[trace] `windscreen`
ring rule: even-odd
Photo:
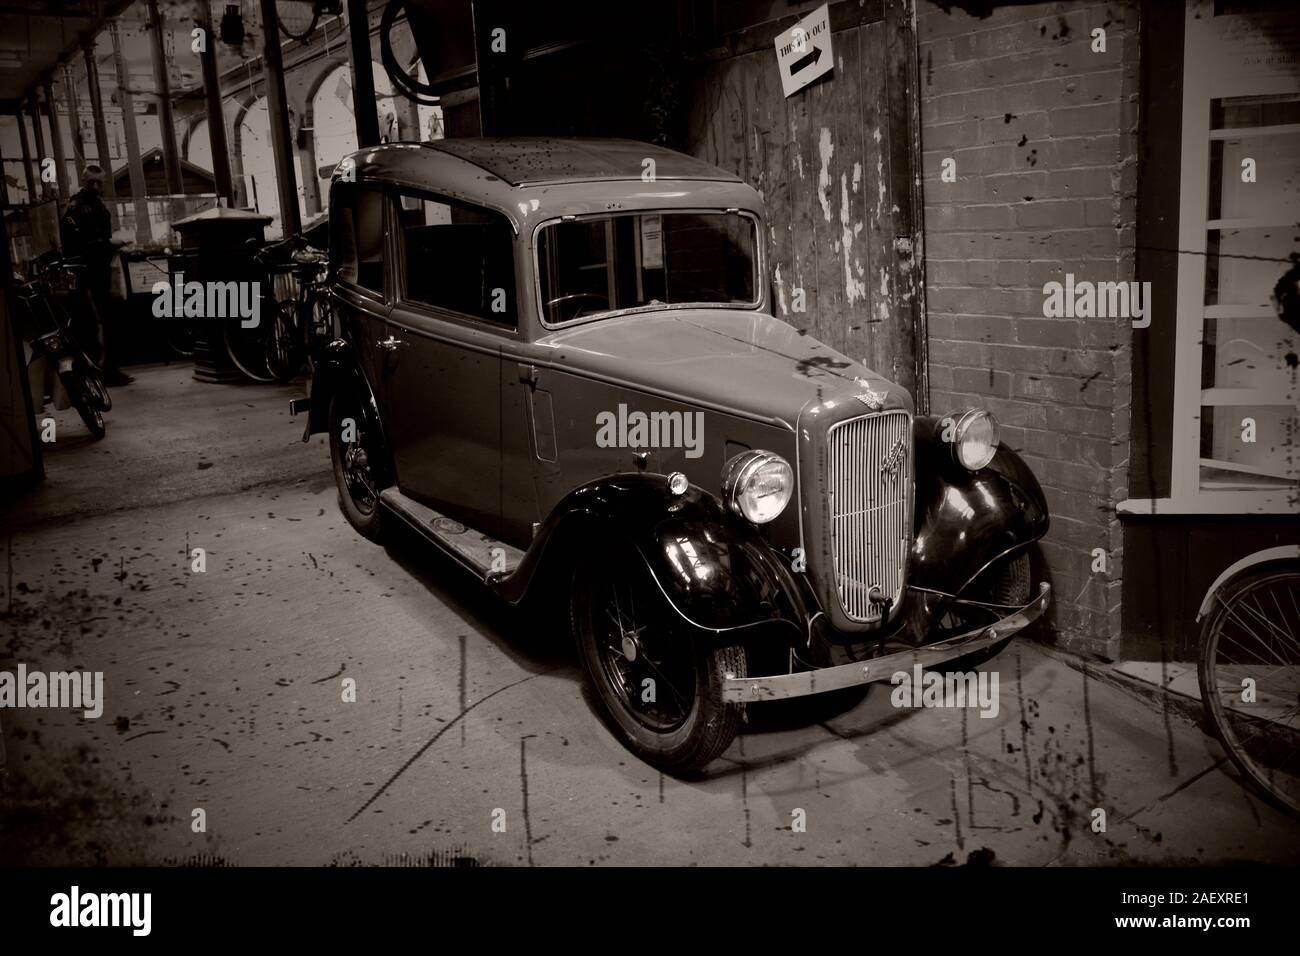
[[[655,305],[757,305],[758,289],[755,220],[748,216],[722,212],[646,212],[566,221],[545,226],[540,233],[538,254],[543,314],[549,324],[558,324],[591,315]]]

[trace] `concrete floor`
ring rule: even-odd
[[[184,365],[136,369],[137,383],[115,391],[106,440],[89,444],[74,413],[57,412],[59,442],[47,449],[48,481],[9,510],[7,570],[0,599],[0,668],[103,670],[108,703],[99,721],[61,710],[0,711],[9,787],[0,800],[0,862],[224,862],[238,864],[332,864],[476,861],[485,864],[1022,864],[1300,862],[1300,826],[1242,790],[1216,744],[1180,715],[1037,643],[1021,640],[984,667],[1000,673],[1002,707],[994,720],[966,710],[898,710],[890,705],[887,685],[839,713],[820,698],[752,708],[748,729],[702,781],[667,779],[626,753],[593,713],[567,640],[551,623],[503,608],[464,573],[409,539],[384,550],[357,536],[338,513],[323,440],[300,444],[301,422],[287,416],[287,400],[302,388],[210,386],[195,382]],[[188,553],[206,548],[207,572],[192,573]],[[356,703],[342,701],[343,679],[356,680]],[[1092,830],[1095,807],[1106,811],[1105,833]],[[804,810],[806,833],[790,829],[795,810]],[[206,832],[195,832],[195,809],[205,812]]]

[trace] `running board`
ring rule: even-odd
[[[393,487],[380,492],[380,501],[389,510],[403,519],[413,528],[487,583],[492,584],[509,577],[518,567],[524,556],[523,551],[485,535],[418,502]]]

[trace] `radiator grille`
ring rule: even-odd
[[[846,617],[857,622],[879,622],[882,606],[868,599],[873,586],[896,603],[901,593],[911,526],[909,496],[912,480],[913,437],[910,416],[906,411],[890,411],[837,423],[828,431],[828,503],[831,537],[831,564],[840,601]]]

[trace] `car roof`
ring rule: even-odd
[[[629,139],[521,137],[517,138],[456,138],[424,142],[423,147],[450,154],[489,172],[514,186],[575,182],[612,181],[640,181],[648,168],[645,160],[653,160],[655,177],[664,179],[733,182],[741,182],[738,176],[685,154]]]
[[[547,217],[640,209],[671,208],[739,208],[763,215],[762,196],[737,176],[686,154],[632,140],[616,139],[520,138],[457,138],[418,143],[391,143],[360,149],[347,157],[351,164],[340,163],[332,178],[337,181],[345,168],[353,170],[357,181],[409,187],[496,209],[509,216],[517,231]],[[653,160],[653,178],[641,178],[649,169],[644,160]]]

